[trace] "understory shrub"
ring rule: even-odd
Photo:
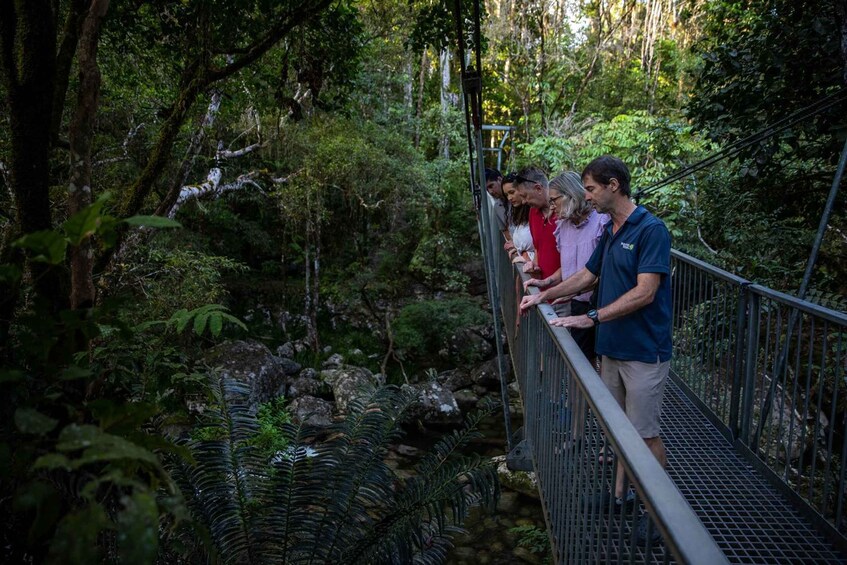
[[[399,313],[394,322],[395,341],[397,345],[407,356],[419,359],[433,356],[448,345],[450,337],[462,329],[487,323],[489,319],[479,305],[467,298],[452,298],[444,300],[426,300],[405,306]]]

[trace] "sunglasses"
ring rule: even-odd
[[[503,177],[503,183],[510,183],[514,184],[527,183],[533,183],[537,182],[532,180],[524,177],[515,172],[511,172]]]

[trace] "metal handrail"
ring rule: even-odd
[[[658,560],[707,565],[729,563],[712,537],[646,445],[566,329],[550,327],[548,320],[556,315],[549,305],[539,305],[518,324],[516,306],[522,294],[522,283],[527,277],[512,265],[500,246],[499,235],[490,232],[482,240],[490,247],[485,259],[492,261],[496,277],[497,293],[524,406],[526,439],[531,447],[552,545],[558,562],[597,562],[627,560],[649,561]],[[636,545],[633,530],[640,517],[636,512],[606,512],[585,502],[594,494],[613,487],[615,467],[622,464],[633,484],[637,501],[646,509],[664,538],[664,547],[640,547]],[[616,455],[614,467],[598,467],[595,449],[602,437]],[[561,440],[569,435],[580,438],[579,448],[569,450]],[[483,209],[488,227],[494,224],[488,200],[484,198]]]
[[[576,375],[575,382],[589,407],[593,411],[605,437],[624,466],[640,499],[651,515],[656,516],[658,525],[675,558],[682,563],[694,564],[699,563],[708,564],[729,563],[705,527],[646,445],[604,383],[585,357],[567,330],[553,327],[546,323],[546,328]],[[549,305],[540,305],[537,310],[545,322],[557,315]]]

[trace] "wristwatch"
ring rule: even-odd
[[[598,311],[595,309],[591,309],[586,314],[588,318],[592,320],[595,326],[600,324],[598,323],[600,323],[598,315]]]

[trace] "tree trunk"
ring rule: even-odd
[[[441,113],[441,128],[442,134],[440,142],[440,152],[445,159],[450,159],[449,148],[449,136],[447,130],[447,117],[449,112],[450,102],[449,98],[450,78],[450,51],[444,48],[440,55],[441,85],[440,93]]]
[[[310,320],[310,325],[313,330],[313,335],[312,340],[315,351],[319,350],[320,346],[318,328],[318,322],[317,318],[320,301],[320,272],[321,250],[321,222],[318,216],[313,232],[314,240],[313,245],[314,253],[313,266],[312,289]]]
[[[55,145],[58,140],[71,70],[86,12],[87,0],[72,0],[65,22],[62,35],[62,41],[58,50],[56,68],[56,78],[53,101],[51,132],[51,140]]]
[[[222,99],[222,93],[218,90],[214,90],[211,95],[210,102],[206,113],[190,142],[184,158],[180,166],[179,172],[165,197],[156,210],[156,215],[170,216],[174,206],[178,199],[182,188],[188,183],[188,179],[201,147],[206,138],[207,132],[213,124],[220,107]]]
[[[843,83],[847,86],[847,0],[840,0],[838,3],[839,7],[839,11],[841,18],[841,53],[844,66],[842,72]]]
[[[423,109],[423,101],[426,73],[426,69],[428,65],[427,50],[424,48],[421,55],[419,80],[417,105],[415,114],[416,118],[414,145],[417,150],[420,145],[420,123],[422,119]]]
[[[546,122],[547,120],[545,102],[545,94],[544,90],[546,77],[546,52],[545,37],[546,31],[545,27],[546,7],[542,4],[539,16],[539,39],[540,37],[539,50],[538,96],[538,100],[540,116],[540,123],[542,131],[546,131]]]
[[[56,62],[56,21],[50,0],[31,0],[20,2],[0,1],[0,66],[7,98],[10,146],[9,177],[15,201],[19,234],[52,229],[49,193],[49,165],[53,98]],[[28,265],[36,292],[50,302],[54,310],[61,309],[67,303],[59,270],[39,263]],[[0,287],[0,294],[4,294],[11,289]]]
[[[68,187],[68,208],[69,216],[75,214],[92,203],[91,178],[91,144],[93,136],[93,127],[99,101],[101,77],[97,61],[97,53],[102,21],[109,7],[109,0],[92,0],[82,27],[78,54],[79,82],[77,103],[69,131],[71,162],[70,180]],[[70,304],[74,309],[91,307],[95,302],[95,291],[93,281],[93,247],[89,237],[79,245],[70,249],[70,260],[71,282]]]

